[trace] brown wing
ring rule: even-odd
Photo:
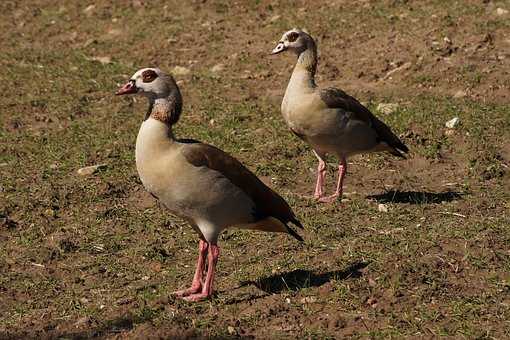
[[[285,200],[261,181],[250,171],[234,158],[216,147],[191,140],[181,140],[179,141],[188,144],[181,150],[188,162],[198,167],[205,166],[211,169],[218,171],[238,187],[252,199],[256,206],[255,218],[260,219],[268,217],[273,217],[279,219],[285,226],[289,221],[302,229],[302,224],[298,221],[290,207]],[[289,232],[295,237],[295,233]]]
[[[365,122],[375,130],[379,138],[379,142],[384,142],[394,149],[393,155],[406,158],[399,152],[401,151],[407,153],[409,150],[405,144],[393,133],[389,127],[375,116],[364,106],[358,101],[341,90],[336,88],[326,88],[321,90],[319,94],[321,98],[329,108],[338,108],[349,112],[357,119]]]

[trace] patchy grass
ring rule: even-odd
[[[434,336],[508,338],[510,311],[510,210],[509,149],[510,113],[506,100],[508,92],[508,18],[495,13],[505,2],[381,1],[317,2],[242,2],[233,7],[228,1],[183,4],[165,1],[112,3],[105,1],[69,4],[48,0],[19,3],[7,0],[0,4],[0,63],[5,95],[0,98],[0,295],[0,337],[203,337],[304,337],[308,338]],[[139,68],[151,65],[170,70],[176,65],[190,68],[191,74],[177,77],[184,95],[185,110],[176,131],[177,135],[200,139],[233,153],[287,199],[306,226],[303,246],[282,235],[229,231],[221,236],[222,255],[218,270],[218,294],[210,301],[193,305],[173,298],[171,292],[189,283],[192,277],[197,238],[190,227],[169,214],[144,193],[134,165],[134,140],[147,104],[140,98],[114,98],[115,88]],[[401,161],[386,155],[366,155],[351,159],[346,198],[342,204],[318,205],[311,198],[316,162],[308,147],[288,132],[278,110],[293,60],[289,55],[275,58],[266,56],[284,31],[295,26],[306,27],[320,42],[319,82],[343,87],[364,102],[401,135],[412,151],[408,160]],[[106,169],[89,178],[75,175],[78,167],[106,163]],[[375,111],[382,101],[400,104],[393,114],[383,115]],[[445,129],[444,123],[457,115],[462,123],[454,130]],[[412,67],[386,75],[408,61]],[[219,73],[210,72],[220,62],[226,67]],[[389,212],[379,212],[378,204],[386,204]],[[108,64],[96,60],[98,56],[111,58]]]

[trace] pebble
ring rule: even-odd
[[[465,91],[461,90],[457,91],[453,96],[455,98],[463,98],[467,96],[467,93]]]
[[[105,164],[99,164],[97,165],[89,166],[81,168],[77,170],[78,175],[84,176],[88,176],[94,174],[100,170],[102,170],[106,168],[108,166]]]
[[[188,68],[181,66],[175,66],[172,70],[173,75],[182,76],[182,75],[186,75],[192,72],[191,71],[189,68]]]
[[[384,114],[390,114],[394,112],[398,109],[399,105],[400,104],[394,103],[379,103],[377,107],[377,111]]]
[[[454,118],[446,122],[445,125],[448,128],[452,129],[456,127],[460,122],[460,119],[458,117],[454,117]]]
[[[281,17],[281,15],[275,15],[271,17],[269,21],[272,23],[278,21]]]
[[[211,68],[211,72],[215,73],[223,71],[225,67],[223,63],[222,65],[221,63],[216,65]]]
[[[501,8],[497,8],[496,10],[496,14],[500,16],[508,14],[509,11],[505,9]]]
[[[124,32],[120,29],[117,29],[113,28],[107,31],[107,34],[111,36],[119,36]]]
[[[104,65],[104,64],[108,64],[112,62],[111,59],[111,57],[107,56],[96,56],[98,57],[94,57],[88,58],[88,60],[95,61],[97,61]]]
[[[88,15],[91,15],[94,10],[96,6],[93,4],[92,4],[88,6],[83,10],[83,14],[84,13]]]
[[[318,299],[314,296],[308,296],[303,298],[302,297],[301,302],[302,304],[311,303],[315,303],[317,300]]]
[[[380,203],[382,204],[378,204],[378,211],[381,212],[386,212],[384,213],[388,212],[388,208],[387,205]]]

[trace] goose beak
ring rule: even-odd
[[[130,80],[118,90],[115,94],[117,95],[121,95],[137,93],[138,92],[138,88],[136,87],[135,82],[134,80]]]
[[[286,48],[284,44],[284,42],[280,41],[274,49],[272,50],[271,55],[273,55],[278,54],[286,50]]]

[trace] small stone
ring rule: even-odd
[[[269,21],[272,23],[278,21],[281,17],[281,15],[275,15],[271,17]]]
[[[97,61],[104,65],[104,64],[108,64],[111,63],[111,57],[107,56],[96,56],[98,57],[94,57],[88,58],[88,60],[93,61]]]
[[[211,68],[211,72],[215,73],[223,71],[225,67],[223,63],[222,65],[221,63],[216,65]]]
[[[500,16],[508,14],[509,11],[505,9],[501,8],[497,8],[496,10],[496,14]]]
[[[99,171],[105,169],[106,169],[107,165],[105,164],[98,164],[100,165],[96,165],[84,167],[77,170],[77,173],[82,176],[88,176],[94,174]]]
[[[460,119],[458,117],[454,117],[454,118],[446,122],[445,125],[447,128],[454,129],[460,123]]]
[[[301,302],[302,304],[311,303],[315,303],[317,300],[318,299],[314,296],[308,296],[303,298],[302,297]]]
[[[463,98],[467,96],[467,93],[465,91],[461,90],[457,91],[453,96],[455,98]]]
[[[379,103],[377,107],[377,111],[384,114],[390,114],[394,112],[398,109],[399,105],[400,104],[394,103]]]
[[[289,304],[291,303],[290,297],[289,299],[288,296],[285,300],[286,303]]]
[[[88,6],[83,10],[83,14],[84,13],[88,15],[91,15],[94,10],[96,6],[93,4],[92,4]]]
[[[237,334],[237,333],[234,327],[233,326],[229,326],[228,325],[227,330],[230,335],[234,335]]]
[[[118,36],[120,36],[122,34],[122,30],[121,29],[117,29],[113,28],[107,31],[107,34],[113,37]]]
[[[378,205],[378,211],[381,212],[386,212],[384,213],[388,212],[388,208],[387,205],[381,203],[379,204]]]
[[[185,67],[179,66],[175,66],[172,70],[172,72],[173,74],[178,76],[187,75],[192,72],[191,71],[191,70]]]
[[[68,39],[72,41],[76,40],[77,37],[78,39],[78,35],[79,35],[77,31],[74,31],[70,33],[69,32]]]

